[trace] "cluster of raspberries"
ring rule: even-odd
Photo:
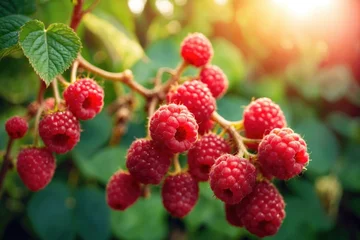
[[[54,174],[56,166],[56,161],[53,153],[63,154],[68,152],[73,149],[80,139],[80,132],[81,130],[79,120],[88,120],[93,118],[102,110],[104,102],[104,91],[93,79],[83,78],[78,80],[70,85],[64,90],[63,95],[65,102],[56,107],[54,98],[47,98],[43,104],[43,116],[38,125],[39,134],[45,145],[44,147],[31,146],[22,149],[17,158],[16,167],[19,175],[23,182],[30,190],[35,191],[43,189],[51,180]],[[28,129],[28,124],[25,118],[16,116],[9,119],[6,123],[5,127],[8,134],[11,139],[15,139],[22,138],[26,133]]]
[[[267,98],[261,98],[251,102],[244,111],[243,120],[243,128],[246,138],[257,140],[247,144],[247,148],[257,154],[250,159],[239,156],[231,143],[231,137],[226,139],[211,131],[214,126],[211,116],[216,109],[216,99],[222,96],[226,92],[228,84],[226,77],[220,68],[209,64],[213,52],[211,44],[207,38],[201,34],[195,33],[185,38],[181,47],[181,54],[185,62],[201,69],[197,80],[191,80],[171,88],[166,97],[167,104],[160,106],[150,118],[148,126],[150,134],[147,138],[135,140],[127,151],[126,164],[128,171],[122,170],[117,171],[110,179],[107,186],[107,201],[109,206],[116,210],[124,210],[131,206],[144,193],[144,186],[150,184],[157,185],[162,184],[162,201],[166,210],[174,217],[183,218],[194,208],[199,196],[198,182],[209,181],[212,190],[217,198],[224,202],[226,218],[230,224],[239,227],[244,227],[252,233],[260,237],[274,235],[280,227],[285,216],[285,204],[281,195],[271,181],[274,177],[284,180],[289,179],[300,174],[309,161],[306,144],[302,138],[287,127],[285,117],[279,106]],[[174,154],[187,153],[187,161],[188,167],[181,171],[169,171]]]

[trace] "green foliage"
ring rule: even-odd
[[[36,10],[36,5],[35,0],[4,0],[0,2],[0,17],[2,17],[15,14],[20,14],[29,15],[35,12]]]
[[[25,55],[29,60],[37,74],[44,80],[48,86],[54,78],[65,71],[75,59],[81,48],[81,43],[79,38],[66,24],[51,24],[46,30],[43,23],[37,20],[28,21],[22,28],[19,37],[19,43],[23,50]]]

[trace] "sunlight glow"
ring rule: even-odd
[[[334,0],[274,0],[272,1],[285,10],[286,10],[291,14],[299,18],[304,18],[313,15],[317,12],[321,11],[328,8],[332,6],[334,2]]]
[[[140,15],[143,11],[146,3],[146,0],[128,0],[128,6],[131,12],[138,15],[139,13]]]
[[[228,2],[228,0],[214,0],[216,4],[221,5],[226,5]]]
[[[157,8],[161,14],[167,17],[172,16],[174,9],[174,7],[172,3],[168,0],[156,0],[155,4]]]

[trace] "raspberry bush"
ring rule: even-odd
[[[211,215],[201,211],[196,207],[204,203],[204,196],[217,213],[215,219],[228,223],[217,228],[227,228],[262,238],[277,235],[287,217],[287,200],[292,204],[298,200],[287,196],[289,188],[301,192],[302,176],[310,162],[310,151],[303,135],[292,128],[293,119],[286,119],[288,109],[283,109],[276,103],[277,95],[264,92],[255,98],[247,94],[246,104],[235,103],[224,106],[228,94],[234,95],[248,90],[249,86],[237,86],[227,74],[226,64],[214,60],[222,52],[215,48],[205,33],[188,32],[176,47],[178,62],[175,69],[153,64],[150,73],[142,73],[142,64],[136,65],[130,70],[135,61],[125,53],[121,60],[122,72],[110,72],[103,62],[103,52],[82,51],[82,45],[90,42],[102,22],[91,12],[99,1],[87,6],[83,0],[74,1],[70,24],[56,23],[46,26],[41,21],[29,19],[21,9],[7,16],[6,21],[16,21],[16,43],[0,51],[1,58],[18,49],[29,62],[39,80],[38,89],[35,100],[28,101],[22,114],[12,114],[3,125],[8,139],[4,148],[0,174],[0,186],[6,198],[11,194],[11,178],[18,178],[29,191],[35,192],[28,210],[32,224],[39,226],[40,218],[32,217],[42,207],[35,204],[42,198],[47,205],[46,196],[51,195],[51,201],[64,203],[59,211],[69,211],[65,223],[74,216],[76,226],[71,231],[71,240],[76,234],[85,239],[104,239],[82,230],[84,225],[100,229],[91,219],[97,217],[98,205],[103,207],[108,214],[102,219],[93,221],[124,223],[126,229],[126,221],[137,221],[134,212],[141,207],[143,225],[149,224],[153,229],[158,222],[155,210],[168,214],[171,223],[201,228],[203,224],[218,224],[191,219],[206,218]],[[50,224],[45,228],[34,227],[42,239],[52,239],[61,235],[51,235]],[[145,234],[116,231],[118,236],[128,239],[144,239]],[[81,22],[94,32],[83,39],[79,38],[77,31]],[[93,215],[77,219],[76,214],[81,215],[83,208],[91,208]],[[153,80],[148,83],[139,78],[147,74]],[[4,10],[13,1],[5,0],[0,10]],[[71,189],[58,183],[65,177]],[[302,191],[301,196],[305,198],[312,193]],[[86,186],[83,191],[76,190],[78,185]],[[236,112],[236,118],[228,117],[230,112]],[[58,185],[59,192],[51,190]],[[127,46],[136,52],[129,42]],[[104,191],[97,190],[101,184]],[[112,46],[114,51],[119,51],[116,46]],[[149,50],[149,62],[152,56]]]

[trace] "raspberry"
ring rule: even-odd
[[[109,181],[107,185],[106,192],[107,203],[112,209],[117,210],[124,210],[134,204],[141,194],[141,190],[140,183],[136,181],[134,177],[128,173],[121,170],[113,174]]]
[[[48,147],[50,151],[58,153],[65,153],[71,150],[78,142],[80,138],[80,125],[78,121],[74,115],[69,111],[64,111],[60,112],[56,112],[51,114],[45,115],[39,124],[39,133],[45,144]]]
[[[266,181],[264,181],[257,184],[254,188],[253,192],[250,194],[239,203],[236,208],[238,217],[242,225],[250,232],[260,237],[270,236],[276,234],[280,227],[285,216],[285,210],[284,212],[285,205],[282,197],[274,185]]]
[[[171,152],[175,153],[182,152],[187,150],[194,144],[197,139],[198,126],[194,117],[188,110],[185,106],[182,105],[172,104],[161,106],[153,115],[150,120],[149,126],[152,139],[157,142],[166,146]]]
[[[195,205],[198,199],[199,195],[199,188],[197,182],[193,179],[189,173],[181,173],[174,176],[170,176],[165,179],[164,184],[162,188],[162,194],[163,204],[166,209],[172,216],[176,217],[181,218],[187,215],[192,209]]]
[[[199,81],[193,80],[194,81],[187,82],[169,91],[167,95],[167,102],[169,103],[184,104],[188,109],[192,113],[193,113],[198,123],[204,122],[209,120],[211,115],[216,109],[216,104],[215,100],[207,86]]]
[[[228,87],[228,80],[226,76],[222,70],[217,66],[213,65],[208,65],[204,67],[203,67],[200,73],[200,81],[206,84],[207,86],[210,90],[213,96],[213,97],[218,98],[222,96],[226,91]]]
[[[216,160],[210,171],[210,185],[216,197],[228,204],[234,204],[238,203],[247,195],[252,191],[255,184],[256,178],[256,168],[248,160],[235,156],[228,154],[224,154]]]
[[[169,169],[170,163],[170,158],[173,156],[167,151],[165,151],[159,147],[151,140],[139,139],[134,141],[128,150],[126,166],[133,177],[140,182],[144,184],[159,184],[163,177]]]
[[[84,120],[92,119],[97,114],[101,111],[104,103],[104,91],[93,79],[80,79],[74,83],[67,87],[63,94],[65,100],[69,110],[79,119]]]
[[[210,119],[205,121],[204,121],[200,123],[199,122],[199,126],[198,133],[201,135],[203,135],[209,132],[214,126],[214,122]]]
[[[6,131],[10,138],[14,139],[18,139],[23,137],[26,133],[28,129],[28,124],[26,120],[25,119],[18,116],[14,116],[7,120],[5,126]]]
[[[236,211],[237,207],[237,204],[233,205],[228,204],[224,204],[225,206],[225,211],[226,219],[228,222],[230,224],[237,227],[242,227],[241,220],[238,216]]]
[[[46,187],[50,182],[53,176],[55,171],[56,165],[55,159],[51,152],[46,148],[40,148],[32,147],[30,148],[22,149],[18,155],[16,167],[19,175],[22,180],[27,187],[32,191],[38,191]]]
[[[258,161],[262,167],[262,171],[283,180],[289,179],[301,173],[303,169],[308,163],[309,159],[309,155],[307,152],[307,146],[304,140],[297,134],[289,128],[283,128],[281,129],[277,128],[272,130],[269,134],[264,137],[259,146],[258,157]]]
[[[209,177],[210,167],[214,164],[215,160],[223,154],[230,152],[230,147],[228,143],[222,138],[213,133],[205,135],[197,141],[193,147],[188,151],[188,157],[189,171],[192,176],[198,181],[207,181]]]
[[[243,114],[245,133],[246,137],[253,139],[262,139],[264,135],[268,134],[272,129],[277,128],[281,128],[286,126],[286,122],[285,117],[282,111],[278,105],[273,102],[268,98],[259,98],[249,104],[245,109]],[[258,144],[249,144],[248,147],[252,149],[257,149]]]
[[[200,67],[205,65],[209,62],[213,55],[213,50],[212,46],[210,42],[203,34],[199,33],[192,33],[194,34],[189,34],[183,41],[181,45],[181,55],[186,62],[196,67]]]

